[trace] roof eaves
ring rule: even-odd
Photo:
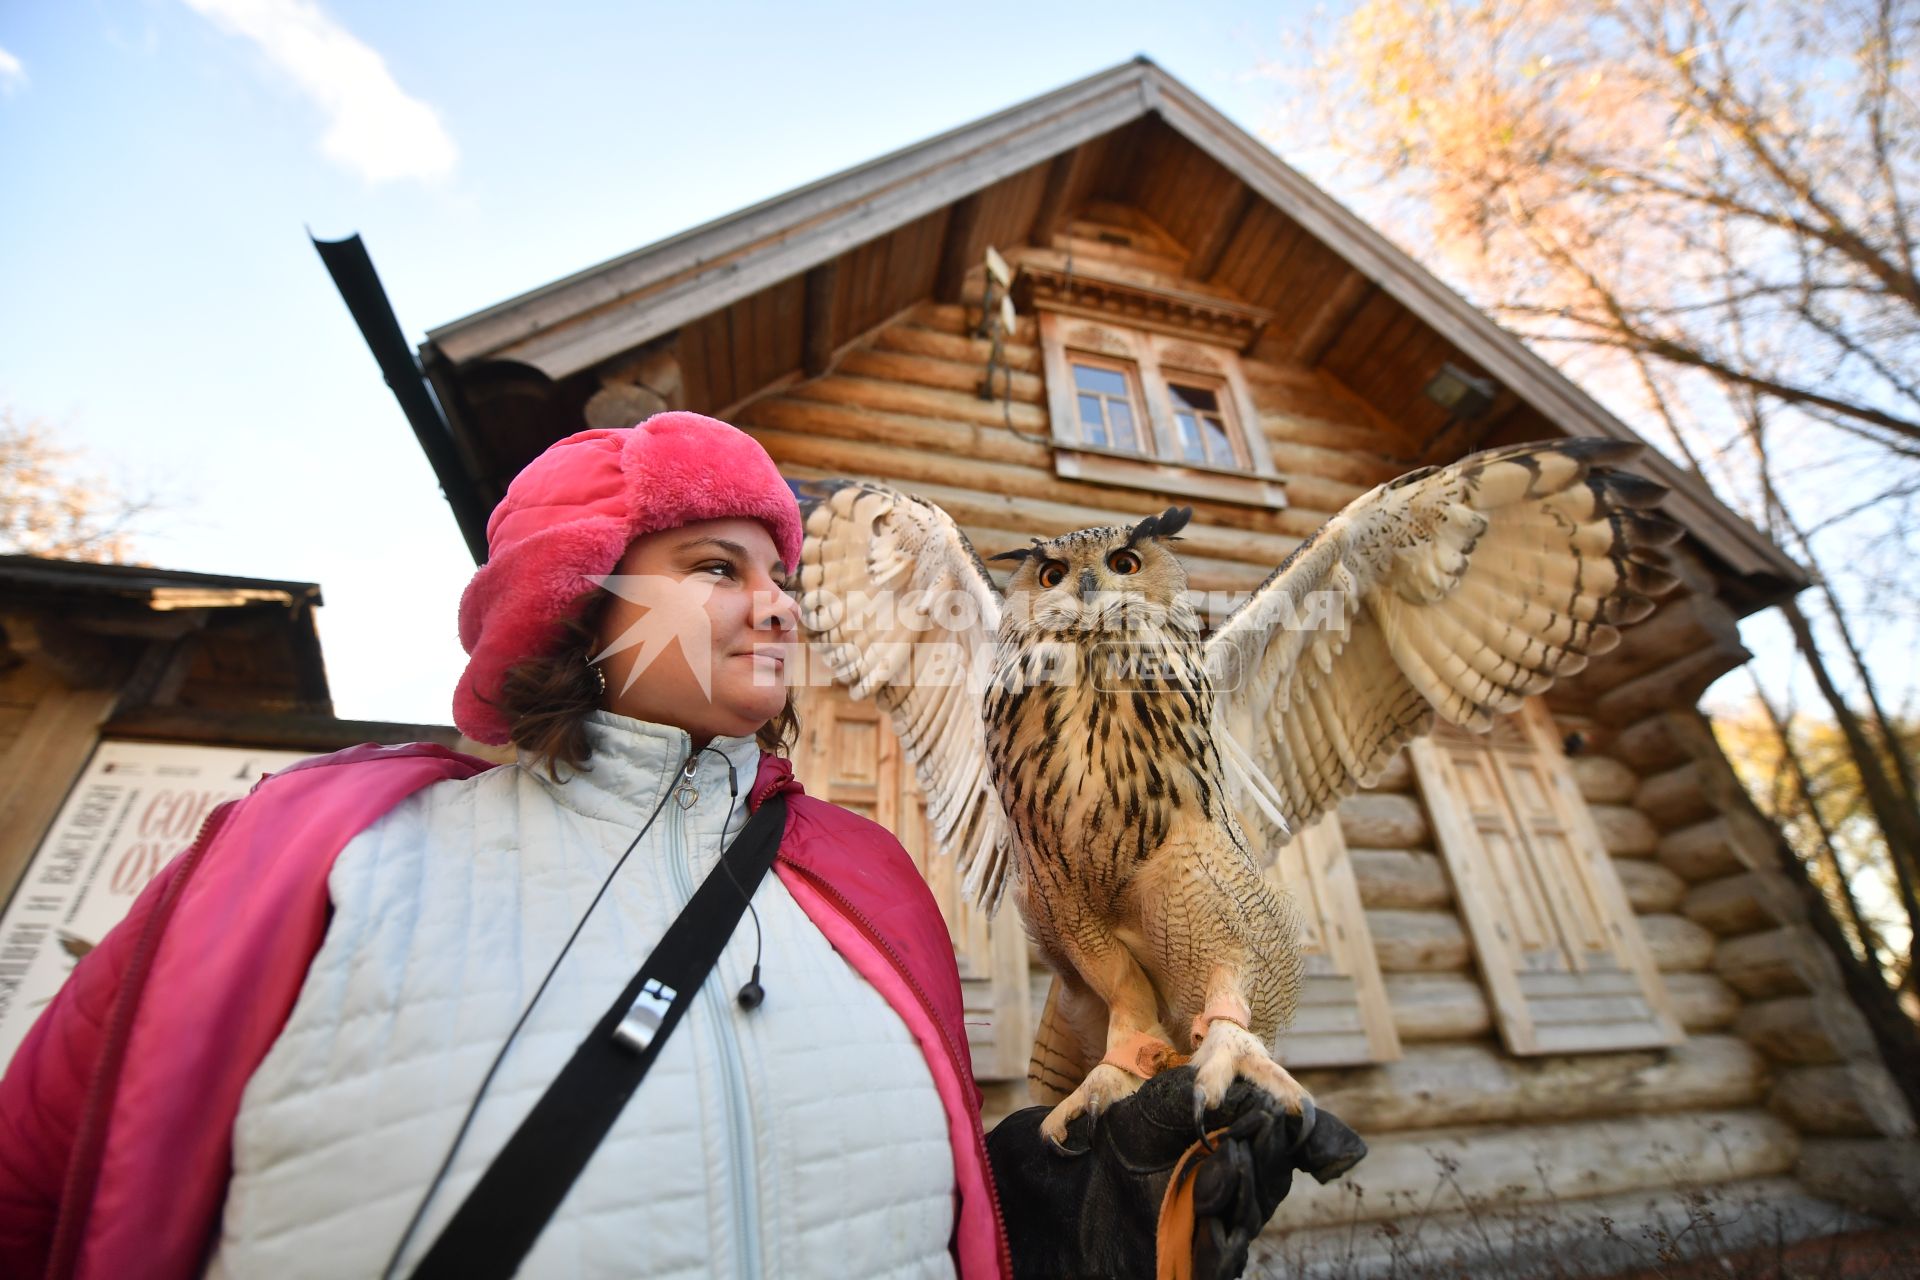
[[[555,378],[572,374],[819,264],[843,252],[1142,116],[1150,100],[1146,87],[1159,70],[1136,59],[1001,112],[597,266],[429,332],[428,341],[457,365],[484,358],[524,362]]]
[[[193,607],[233,607],[259,603],[321,605],[321,587],[312,583],[261,579],[119,564],[107,564],[24,555],[0,555],[0,583],[19,591],[34,591],[42,594],[55,591],[144,597],[158,609]]]

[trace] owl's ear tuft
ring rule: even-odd
[[[1191,507],[1170,507],[1159,515],[1145,518],[1130,530],[1126,545],[1130,547],[1147,538],[1173,538],[1191,519],[1192,511]]]
[[[1039,554],[1042,541],[1039,537],[1034,537],[1031,546],[996,554],[986,558],[988,562],[1009,561],[1020,562]]]

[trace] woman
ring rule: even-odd
[[[221,812],[71,979],[23,1044],[0,1090],[0,1272],[10,1275],[412,1275],[465,1199],[759,806],[780,794],[787,808],[774,872],[750,890],[754,919],[734,932],[637,1090],[531,1241],[522,1275],[997,1275],[1013,1270],[977,1111],[952,951],[939,912],[905,851],[874,823],[801,794],[778,752],[795,728],[784,679],[797,619],[781,583],[803,540],[793,494],[752,438],[708,417],[669,412],[625,431],[588,431],[558,442],[517,477],[488,525],[490,555],[461,601],[461,639],[472,659],[455,692],[455,722],[475,740],[518,746],[519,764],[498,768],[435,747],[359,748],[300,764]],[[1108,1140],[1091,1162],[1041,1152],[1026,1112],[996,1133],[996,1159],[1019,1190],[1016,1236],[1045,1238],[1116,1166],[1143,1163]],[[1088,1245],[1028,1247],[1020,1270],[1105,1270],[1120,1241],[1150,1268],[1158,1187],[1193,1135],[1152,1134],[1152,1177],[1093,1196],[1127,1219],[1116,1235],[1099,1213],[1079,1213]],[[1269,1176],[1254,1199],[1277,1203]]]

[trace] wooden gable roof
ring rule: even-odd
[[[606,373],[672,340],[681,371],[677,405],[719,413],[783,379],[821,373],[833,354],[917,302],[958,300],[965,274],[989,246],[1046,242],[1076,211],[1094,202],[1129,206],[1147,217],[1182,252],[1185,277],[1273,313],[1250,354],[1319,369],[1355,391],[1409,439],[1433,448],[1450,419],[1422,390],[1444,361],[1494,381],[1502,391],[1470,443],[1568,434],[1638,439],[1634,432],[1532,351],[1163,70],[1141,58],[432,330],[419,354],[443,406],[478,509],[490,508],[514,473],[547,444],[582,425],[581,408]],[[1698,479],[1651,449],[1643,467],[1675,491],[1668,506],[1725,577],[1724,594],[1744,612],[1804,586],[1803,572],[1758,530],[1719,502]]]

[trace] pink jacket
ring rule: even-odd
[[[264,781],[245,800],[216,809],[192,847],[161,871],[121,924],[84,960],[21,1045],[0,1087],[0,1274],[12,1277],[196,1277],[217,1231],[231,1164],[231,1132],[243,1089],[285,1023],[329,923],[327,879],[336,856],[352,837],[414,791],[438,781],[471,777],[491,765],[432,745],[356,748],[303,762]],[[951,1249],[965,1280],[1012,1272],[986,1154],[964,1030],[958,973],[942,917],[911,860],[884,831],[854,814],[803,795],[786,761],[766,755],[748,801],[752,808],[778,790],[789,796],[789,819],[775,868],[791,894],[839,952],[889,1001],[919,1041],[946,1111],[955,1163],[956,1225]]]

